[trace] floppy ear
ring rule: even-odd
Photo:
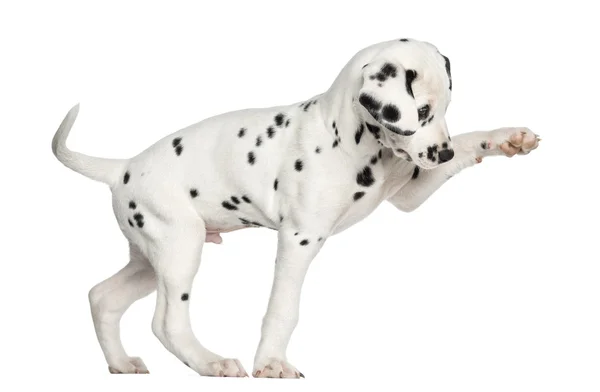
[[[444,57],[445,63],[445,67],[446,71],[449,81],[449,90],[452,90],[452,83],[451,68],[451,64],[449,58],[442,54],[443,59]]]
[[[415,133],[418,122],[417,111],[411,84],[417,76],[416,70],[406,70],[399,64],[382,59],[366,64],[362,70],[363,84],[359,92],[358,101],[363,109],[378,122],[389,130],[399,135],[408,136]]]

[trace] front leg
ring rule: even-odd
[[[524,155],[537,148],[541,139],[528,128],[500,128],[495,130],[474,132],[458,135],[452,140],[455,154],[453,159],[448,162],[430,170],[425,170],[415,167],[411,180],[388,200],[400,210],[408,212],[417,208],[450,178],[464,169],[482,162],[483,157],[498,155],[511,157],[517,154]]]
[[[273,284],[267,311],[263,319],[261,338],[255,358],[253,376],[268,378],[296,378],[305,377],[296,368],[287,362],[286,351],[292,333],[298,323],[301,288],[310,263],[321,248],[324,241],[322,236],[314,231],[308,232],[300,230],[281,228],[278,235],[278,247]]]

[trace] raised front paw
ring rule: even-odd
[[[541,139],[538,135],[532,132],[529,128],[521,127],[515,128],[502,128],[494,130],[490,132],[490,140],[482,141],[482,148],[485,150],[495,150],[509,157],[519,154],[520,155],[525,155],[537,148]]]
[[[256,364],[254,369],[253,376],[257,378],[304,378],[304,375],[300,372],[293,366],[286,361],[274,358],[268,358],[264,363]]]

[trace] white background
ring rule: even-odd
[[[482,2],[378,1],[336,3],[323,1],[170,2],[3,1],[0,10],[1,241],[0,256],[0,390],[53,388],[87,390],[315,390],[379,387],[388,391],[599,391],[600,385],[600,270],[598,252],[599,71],[597,18],[587,2],[568,1],[562,6],[523,1]],[[94,333],[87,300],[88,289],[121,268],[127,260],[127,245],[113,217],[108,188],[65,169],[51,154],[50,141],[65,113],[78,101],[82,106],[68,146],[90,155],[130,158],[164,135],[207,117],[230,110],[293,103],[326,90],[353,53],[375,42],[406,37],[432,41],[452,62],[454,92],[447,119],[452,134],[508,126],[528,126],[544,138],[541,147],[526,157],[491,158],[453,178],[414,213],[404,214],[385,203],[363,222],[330,239],[311,267],[303,292],[300,323],[289,346],[288,359],[306,375],[306,380],[217,379],[198,376],[167,352],[150,331],[155,294],[133,305],[122,321],[122,338],[129,353],[143,357],[151,372],[150,376],[110,376]],[[271,283],[277,234],[267,230],[247,230],[224,235],[223,245],[206,245],[191,307],[193,327],[203,344],[221,355],[239,357],[250,373]]]

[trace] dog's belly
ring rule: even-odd
[[[206,233],[205,240],[206,242],[210,242],[218,244],[222,243],[222,238],[219,234],[229,232],[246,228],[246,226],[236,226],[238,227],[234,227],[227,229],[222,230],[216,229],[209,227],[206,228]]]

